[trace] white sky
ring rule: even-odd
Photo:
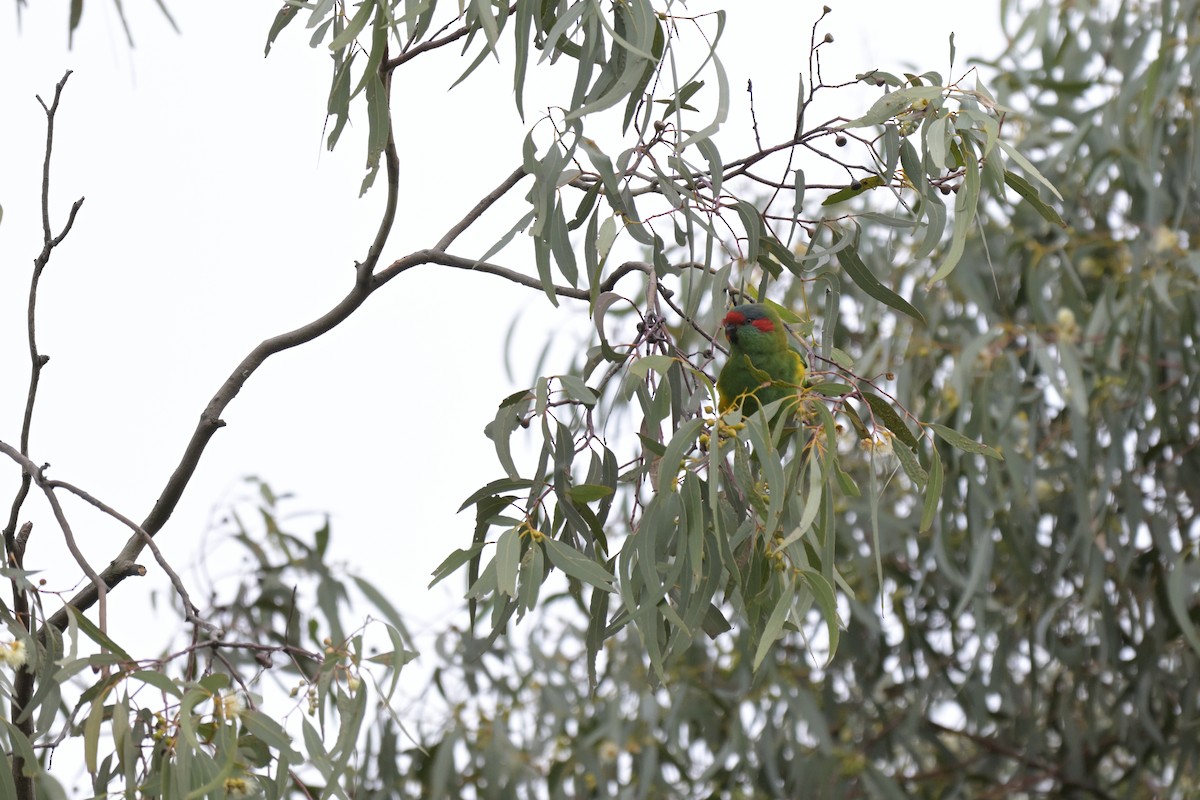
[[[129,3],[136,48],[129,50],[111,2],[89,0],[73,49],[67,49],[65,3],[32,2],[18,34],[14,23],[0,29],[0,106],[4,113],[0,173],[0,440],[17,445],[28,371],[24,318],[30,265],[40,246],[39,192],[45,118],[33,95],[49,100],[65,68],[73,69],[57,120],[52,190],[52,225],[57,233],[74,198],[87,197],[70,237],[55,253],[41,285],[38,348],[49,356],[34,420],[31,457],[139,521],[148,513],[210,396],[242,357],[262,338],[308,322],[343,296],[375,230],[384,185],[358,200],[365,130],[349,127],[334,154],[321,145],[329,57],[308,47],[301,21],[284,32],[267,60],[261,54],[276,2],[213,5],[169,1],[183,34],[174,34],[149,2]],[[546,338],[586,336],[590,325],[577,313],[553,313],[540,293],[509,286],[497,278],[424,266],[390,283],[345,324],[316,342],[271,358],[230,406],[188,491],[157,541],[184,576],[213,507],[246,474],[262,475],[278,491],[294,492],[303,507],[332,512],[335,552],[389,593],[415,630],[439,628],[463,590],[457,577],[432,599],[424,590],[432,570],[451,550],[469,543],[474,517],[454,513],[466,494],[502,473],[483,431],[499,400],[530,379],[529,366]],[[518,163],[521,139],[553,92],[538,92],[539,71],[530,67],[527,124],[518,120],[511,98],[511,63],[485,64],[465,84],[446,92],[466,63],[449,47],[396,73],[394,115],[402,161],[401,211],[384,262],[431,244]],[[907,3],[828,0],[834,11],[824,27],[837,41],[825,51],[825,81],[837,83],[875,66],[893,72],[947,70],[949,32],[957,31],[958,77],[971,54],[995,55],[1001,44],[996,5],[944,1]],[[749,151],[744,84],[752,77],[764,142],[785,138],[818,1],[765,0],[758,2],[692,2],[692,12],[731,6],[721,57],[730,76],[733,110],[721,151],[727,160]],[[21,516],[37,520],[27,566],[50,568],[50,587],[67,591],[76,574],[36,493]],[[102,567],[126,539],[126,531],[75,503],[67,504],[78,538],[95,566]],[[128,581],[110,596],[111,619],[143,623],[147,588],[165,586],[147,553],[150,578]],[[511,384],[500,367],[506,326],[519,313],[526,361]],[[463,255],[478,255],[516,218],[511,205],[480,235],[463,238]],[[19,473],[12,464],[0,467],[0,508],[5,519]],[[865,94],[860,106],[839,109],[846,117],[859,115],[874,96]],[[546,369],[564,371],[568,349]],[[522,267],[519,256],[494,259]]]

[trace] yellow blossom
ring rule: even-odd
[[[611,763],[616,760],[620,752],[620,749],[616,742],[606,739],[601,744],[599,748],[599,754],[600,760],[604,763]]]
[[[227,693],[214,698],[214,703],[216,716],[224,720],[232,720],[238,717],[243,707],[241,699],[236,693]]]
[[[1164,226],[1161,226],[1154,231],[1151,247],[1154,253],[1161,253],[1166,251],[1175,249],[1179,243],[1179,233],[1169,229]]]
[[[1074,341],[1079,333],[1079,327],[1074,313],[1072,309],[1068,307],[1060,307],[1057,312],[1056,317],[1056,326],[1058,330],[1060,338],[1067,341]]]
[[[892,442],[893,436],[891,432],[887,430],[880,429],[874,437],[861,440],[861,445],[863,449],[881,455],[890,455],[893,451],[893,446]]]
[[[18,669],[26,663],[27,658],[27,654],[24,642],[20,640],[15,640],[10,642],[0,643],[0,664],[4,664],[11,665],[14,669]]]
[[[259,787],[257,783],[244,777],[234,777],[225,779],[224,786],[227,797],[248,797],[259,793]]]

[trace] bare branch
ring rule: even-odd
[[[38,96],[38,100],[47,115],[47,133],[42,175],[41,207],[43,227],[43,248],[34,261],[27,304],[27,341],[31,365],[19,445],[21,455],[28,456],[32,419],[41,372],[49,357],[38,352],[36,341],[36,306],[40,279],[53,251],[65,238],[72,228],[77,214],[85,199],[81,198],[72,205],[66,224],[57,236],[52,234],[49,212],[50,167],[52,154],[55,118],[63,89],[71,73],[69,69],[56,86],[53,102],[49,106]],[[9,517],[3,531],[5,546],[11,557],[19,514],[30,488],[30,476],[23,473],[20,485],[11,505]]]
[[[153,508],[142,523],[139,531],[129,538],[116,558],[101,574],[101,585],[111,589],[127,576],[118,566],[133,562],[153,536],[160,530],[172,514],[190,481],[210,439],[225,424],[220,415],[241,390],[252,374],[272,355],[308,342],[331,330],[351,315],[367,298],[375,287],[371,279],[395,219],[399,188],[399,161],[393,137],[390,132],[384,154],[388,179],[386,207],[375,237],[364,261],[356,266],[356,281],[349,293],[325,314],[304,326],[262,341],[235,368],[206,406],[177,466],[169,478]],[[83,611],[95,603],[100,594],[95,584],[79,590],[68,605]],[[61,609],[49,618],[48,623],[62,629],[67,623],[66,609]],[[385,74],[385,92],[390,92],[390,80]]]
[[[45,111],[47,118],[47,131],[43,171],[41,205],[44,241],[48,243],[52,238],[49,214],[49,198],[50,168],[54,131],[54,121],[63,89],[72,72],[68,69],[55,88],[54,99],[49,107],[39,95],[34,95]]]
[[[50,170],[53,148],[55,120],[62,94],[72,71],[67,70],[56,86],[53,100],[49,106],[37,95],[37,100],[45,112],[47,124],[41,187],[42,249],[34,260],[27,305],[27,340],[30,359],[30,372],[18,450],[12,451],[25,461],[19,486],[10,506],[9,516],[2,533],[8,565],[22,569],[25,546],[31,530],[28,523],[17,533],[18,519],[36,473],[40,481],[40,470],[28,468],[29,442],[41,371],[50,358],[38,352],[36,337],[36,308],[40,279],[53,251],[68,235],[84,200],[80,198],[72,205],[66,224],[57,236],[53,235],[50,219]],[[11,716],[16,726],[28,737],[33,733],[33,718],[24,712],[34,693],[34,674],[28,670],[18,670],[15,681]],[[46,491],[72,552],[93,582],[100,604],[101,626],[106,615],[105,586],[76,547],[68,524],[51,490]],[[27,590],[13,579],[13,609],[30,633],[34,627]],[[22,758],[14,755],[12,767],[17,778],[16,793],[19,800],[32,800],[34,793],[32,779],[23,775]]]
[[[235,368],[206,406],[180,460],[152,509],[140,526],[130,526],[135,531],[109,566],[103,570],[93,584],[82,589],[71,599],[69,606],[82,611],[94,604],[101,592],[97,587],[113,588],[128,575],[118,567],[133,562],[171,516],[191,479],[211,438],[225,424],[220,416],[257,369],[272,355],[306,343],[330,331],[357,310],[372,293],[405,271],[423,263],[488,273],[533,289],[543,290],[542,281],[506,267],[450,254],[443,250],[517,184],[525,174],[523,169],[516,169],[495,189],[483,198],[440,239],[436,248],[417,251],[376,272],[380,257],[394,222],[399,194],[399,160],[393,136],[389,133],[385,154],[388,178],[387,203],[376,235],[364,261],[356,265],[356,282],[346,296],[322,316],[303,326],[260,342]],[[620,280],[632,272],[652,272],[651,265],[640,262],[625,262],[595,289],[600,292],[611,291]],[[578,300],[589,300],[593,290],[554,285],[555,294]],[[65,608],[51,616],[47,622],[61,629],[67,624]],[[390,92],[389,61],[380,66],[385,75],[385,91]]]
[[[494,190],[486,196],[461,220],[450,229],[435,246],[435,250],[443,251],[451,245],[455,239],[481,216],[501,197],[514,187],[526,173],[522,167],[518,167]]]
[[[123,524],[140,537],[149,549],[162,570],[166,573],[182,602],[186,618],[194,625],[212,633],[219,632],[219,627],[200,617],[198,608],[191,599],[181,578],[166,560],[152,538],[142,527],[82,489],[65,481],[53,480],[47,483],[52,488],[61,488],[77,496]]]
[[[99,609],[99,626],[102,631],[106,630],[106,587],[99,575],[86,559],[78,547],[73,532],[49,480],[45,478],[43,469],[13,447],[0,440],[0,452],[17,462],[23,468],[23,474],[31,477],[33,481],[45,494],[55,517],[63,533],[65,542],[70,552],[86,576],[91,580],[93,589],[97,594]]]

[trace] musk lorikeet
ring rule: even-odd
[[[718,376],[717,385],[721,414],[740,404],[744,414],[748,415],[773,402],[794,395],[803,385],[807,369],[803,356],[789,345],[782,319],[773,309],[761,304],[745,304],[729,309],[722,323],[731,346],[729,358]]]

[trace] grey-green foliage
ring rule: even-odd
[[[212,602],[199,610],[206,626],[184,628],[157,656],[133,656],[83,614],[73,614],[63,634],[54,631],[47,650],[26,637],[29,667],[36,673],[38,690],[30,701],[37,721],[30,736],[5,720],[0,735],[4,750],[24,755],[26,774],[34,777],[39,797],[67,797],[59,780],[85,770],[89,795],[157,798],[261,796],[349,797],[365,779],[359,752],[364,741],[374,757],[399,757],[368,738],[380,712],[392,700],[401,668],[417,656],[400,616],[376,586],[327,561],[331,531],[327,520],[295,533],[295,520],[285,526],[288,498],[276,496],[264,482],[248,479],[251,494],[226,508],[221,522],[206,539],[212,566],[240,566],[236,581],[201,587]],[[83,760],[66,766],[46,744],[74,738],[62,758]],[[0,774],[6,797],[15,797],[12,772],[6,763]],[[352,630],[342,624],[348,612],[358,620]],[[11,698],[12,684],[0,673],[4,693]]]
[[[1200,15],[1196,2],[1163,4],[1042,3],[1030,12],[1006,9],[1014,44],[1000,59],[981,67],[1008,111],[1001,133],[1032,162],[1001,170],[997,150],[978,168],[982,199],[953,256],[863,219],[856,250],[864,268],[906,287],[923,322],[888,311],[867,287],[818,270],[783,289],[757,273],[751,283],[817,316],[814,353],[847,353],[861,373],[895,372],[890,391],[920,440],[919,460],[859,457],[815,458],[821,425],[775,467],[765,428],[746,425],[756,456],[734,449],[725,479],[711,452],[692,451],[681,472],[654,462],[687,426],[706,384],[687,355],[702,346],[668,314],[652,386],[626,378],[619,388],[640,405],[642,460],[620,466],[624,480],[643,481],[603,526],[619,582],[644,581],[613,596],[610,628],[628,614],[639,631],[605,638],[595,615],[600,605],[568,592],[561,598],[593,616],[555,637],[534,636],[524,659],[497,645],[521,670],[528,692],[494,681],[503,714],[479,714],[488,736],[542,756],[536,778],[514,768],[505,785],[548,785],[550,796],[890,797],[1195,797],[1200,717],[1200,553],[1200,391],[1196,380],[1200,283],[1195,106]],[[829,661],[812,613],[763,655],[772,580],[752,582],[753,562],[738,573],[739,521],[787,520],[814,495],[806,477],[827,464],[839,467],[800,557],[834,574],[844,615],[837,653]],[[688,593],[707,595],[710,561],[717,561],[735,629],[711,641],[681,634],[693,606],[651,589],[675,581]],[[540,512],[543,526],[601,546],[559,512]],[[600,654],[589,695],[576,657],[585,647]],[[696,513],[705,549],[700,578],[689,572]],[[860,418],[892,405],[860,387]],[[961,140],[941,149],[948,165],[973,163]],[[478,787],[485,768],[479,755],[459,780]],[[819,280],[841,296],[817,306]],[[1058,189],[1062,202],[1035,188],[1040,175]],[[931,285],[931,269],[952,259],[953,270]],[[900,452],[897,420],[881,413],[873,420],[894,432]],[[997,462],[971,442],[985,442],[1005,457]],[[971,170],[947,182],[966,193]],[[645,611],[647,592],[660,614]]]
[[[70,0],[68,22],[68,34],[71,42],[82,21],[84,13],[84,0]],[[123,0],[112,0],[130,48],[134,45],[133,31],[126,10]],[[174,30],[180,32],[164,0],[153,0],[159,11]],[[19,23],[23,15],[23,11],[29,0],[16,0],[16,13]]]
[[[550,302],[586,300],[599,338],[572,372],[539,377],[531,388],[503,400],[489,429],[503,471],[465,502],[477,514],[476,544],[453,553],[437,574],[439,580],[465,566],[473,615],[482,605],[494,637],[536,606],[544,584],[561,572],[590,618],[586,655],[593,675],[603,642],[633,626],[656,676],[665,680],[668,662],[704,633],[714,637],[741,621],[756,666],[782,635],[818,636],[822,651],[835,653],[841,627],[836,594],[850,591],[835,557],[846,498],[867,497],[874,535],[895,449],[914,528],[932,525],[944,468],[936,440],[997,459],[999,452],[946,426],[928,424],[891,399],[886,358],[865,371],[835,341],[859,290],[873,302],[868,311],[890,321],[889,308],[924,323],[922,312],[901,294],[909,275],[931,280],[952,273],[966,245],[981,198],[1004,196],[1007,152],[1028,177],[1028,200],[1045,208],[1032,184],[1050,184],[1000,136],[1000,110],[980,84],[947,83],[936,73],[901,78],[875,71],[859,77],[879,89],[877,102],[850,123],[804,127],[805,114],[824,85],[809,80],[796,109],[796,128],[771,159],[766,149],[725,163],[713,137],[727,113],[728,84],[715,50],[726,20],[714,13],[709,48],[694,64],[684,62],[672,3],[657,14],[646,0],[627,0],[605,10],[598,4],[542,3],[532,22],[534,46],[548,59],[575,59],[578,79],[560,123],[534,126],[523,149],[523,171],[533,178],[527,214],[515,224],[532,238],[538,282]],[[793,323],[814,367],[809,385],[779,415],[718,419],[711,411],[714,324],[731,295],[774,301]],[[836,150],[852,135],[869,167],[846,167],[852,185],[805,206],[801,148]],[[921,254],[912,271],[867,264],[873,225],[899,234],[898,245]],[[621,104],[621,137],[592,138],[587,127],[594,112]],[[511,438],[527,427],[541,453],[525,465],[513,460]],[[646,260],[618,262],[611,254],[619,246],[639,245]],[[938,188],[964,186],[949,214]],[[765,173],[787,188],[764,197]],[[697,104],[701,125],[690,128],[691,112]],[[717,90],[704,96],[700,75]],[[517,21],[532,8],[517,2]],[[503,242],[482,258],[504,254]]]
[[[349,680],[366,662],[360,635],[341,626],[347,587],[324,566],[324,545],[271,534],[244,597],[224,612],[281,648],[302,635],[331,649],[297,665],[327,726],[307,722],[291,737],[264,715],[225,720],[193,711],[227,687],[216,668],[159,680],[105,655],[116,676],[91,686],[78,708],[87,742],[110,730],[119,754],[132,737],[161,756],[142,792],[180,795],[244,769],[273,797],[323,786],[325,796],[932,797],[1020,796],[1185,797],[1195,793],[1197,701],[1197,451],[1195,193],[1194,83],[1196,3],[1110,8],[1081,2],[1009,12],[1013,49],[978,75],[865,71],[858,79],[879,91],[872,106],[841,109],[842,123],[813,123],[807,112],[836,89],[805,73],[793,133],[750,154],[721,153],[717,137],[731,98],[718,51],[725,15],[703,16],[707,44],[693,62],[678,45],[685,6],[667,0],[462,2],[459,27],[435,28],[433,0],[287,3],[268,35],[273,43],[294,18],[308,21],[312,44],[332,50],[330,146],[353,113],[369,120],[367,189],[391,145],[387,85],[427,48],[460,42],[466,79],[493,56],[511,60],[519,109],[524,82],[546,64],[573,67],[577,78],[560,114],[535,121],[519,154],[528,207],[507,236],[483,254],[422,250],[414,258],[490,272],[588,309],[598,335],[577,361],[501,401],[487,434],[497,446],[497,477],[463,502],[476,515],[475,541],[447,558],[434,579],[466,579],[472,626],[445,634],[436,684],[454,723],[408,736],[390,713],[370,715]],[[812,368],[794,403],[747,418],[710,412],[722,341],[713,334],[729,297],[776,303]],[[276,569],[301,569],[316,591],[312,626],[293,631]],[[144,680],[166,693],[162,746],[154,716],[133,708],[122,685]],[[381,681],[408,656],[399,620],[390,613]],[[517,232],[533,242],[533,265],[524,272],[504,263]],[[81,617],[78,630],[119,651]],[[250,662],[242,649],[228,671],[241,676]],[[830,160],[844,165],[831,179],[819,170]]]
[[[460,30],[432,39],[436,2],[364,2],[353,8],[336,2],[290,3],[279,13],[268,37],[268,50],[292,21],[305,18],[311,44],[333,51],[331,148],[353,110],[365,106],[370,125],[367,190],[389,140],[386,86],[420,48],[462,38],[466,78],[490,56],[501,57],[501,37],[511,32],[517,108],[531,68],[573,62],[576,79],[560,110],[534,123],[521,150],[521,170],[531,181],[528,212],[472,268],[515,274],[488,259],[505,257],[512,235],[523,230],[532,242],[536,275],[516,273],[557,305],[563,297],[586,302],[599,337],[575,373],[546,376],[502,402],[490,430],[503,473],[467,500],[477,513],[476,545],[453,553],[438,572],[439,580],[465,566],[472,614],[483,604],[494,637],[536,606],[544,583],[560,572],[584,602],[591,620],[587,658],[593,669],[603,642],[632,623],[660,680],[668,660],[704,631],[711,636],[729,628],[729,613],[749,626],[755,665],[787,631],[821,635],[829,652],[835,652],[840,629],[836,592],[849,590],[834,558],[839,530],[838,500],[866,494],[875,535],[883,487],[877,459],[897,448],[922,529],[933,522],[943,468],[935,439],[996,458],[996,450],[943,426],[928,425],[888,398],[887,374],[863,372],[836,342],[844,292],[857,286],[879,305],[923,322],[922,313],[904,296],[904,272],[865,265],[864,226],[894,230],[918,257],[937,256],[925,280],[951,275],[964,249],[982,198],[1003,196],[1007,176],[1024,181],[1026,199],[1045,213],[1034,183],[1050,184],[1000,134],[1000,110],[980,83],[871,71],[859,79],[878,88],[878,99],[863,115],[843,124],[804,125],[816,94],[833,90],[811,74],[803,84],[786,141],[726,162],[714,140],[731,102],[727,77],[717,53],[727,17],[722,10],[706,16],[698,56],[681,47],[683,6],[672,2],[480,2],[463,4]],[[771,425],[767,416],[719,421],[701,410],[711,402],[712,331],[728,296],[755,297],[786,306],[816,365],[810,384]],[[844,145],[853,136],[866,167],[843,161],[850,185],[808,208],[801,153]],[[536,432],[541,453],[529,465],[514,462],[509,440],[522,426]],[[616,247],[643,250],[645,261],[617,261]],[[610,109],[620,124],[593,130],[591,122]],[[961,185],[951,212],[939,198]],[[1028,179],[1006,167],[1006,154]],[[810,51],[827,44],[813,36]]]

